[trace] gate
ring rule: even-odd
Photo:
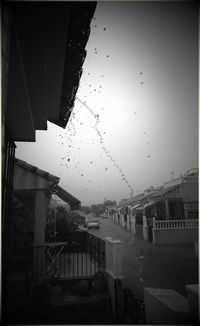
[[[43,277],[47,277],[61,279],[71,279],[92,277],[97,272],[105,269],[105,242],[102,240],[86,232],[75,232],[68,234],[66,242],[48,243],[42,246],[34,246],[33,251],[33,278]]]

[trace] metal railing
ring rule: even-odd
[[[196,219],[186,219],[184,220],[158,220],[160,221],[153,220],[153,229],[194,229],[198,228],[198,220]]]
[[[81,237],[76,235],[76,233],[72,234],[68,236],[68,241],[64,242],[52,243],[47,243],[42,246],[33,246],[33,264],[32,269],[34,278],[43,277],[62,279],[79,278],[84,278],[91,277],[97,272],[105,269],[105,242],[102,240],[86,232],[82,232]]]

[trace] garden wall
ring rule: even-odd
[[[194,244],[198,239],[198,229],[153,229],[153,243],[156,245],[173,245],[190,244]]]

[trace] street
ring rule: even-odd
[[[120,226],[114,223],[111,218],[101,219],[102,224],[99,230],[93,229],[88,232],[102,239],[110,236],[114,240],[118,239],[122,241],[122,270],[124,278],[124,285],[132,290],[135,297],[142,301],[144,300],[144,287],[166,288],[175,290],[181,294],[186,296],[185,285],[190,284],[198,283],[198,263],[195,257],[195,251],[193,246],[167,246],[157,247],[134,236]]]

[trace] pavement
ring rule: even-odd
[[[193,245],[179,246],[155,246],[151,243],[143,240],[125,230],[108,217],[107,219],[101,219],[102,224],[99,230],[89,230],[90,233],[100,238],[104,239],[109,236],[114,240],[118,239],[122,241],[122,270],[124,277],[124,285],[132,290],[135,297],[144,302],[144,287],[151,287],[165,289],[173,289],[182,295],[187,296],[185,288],[186,284],[193,284],[198,283],[198,261],[195,255],[195,249]]]

